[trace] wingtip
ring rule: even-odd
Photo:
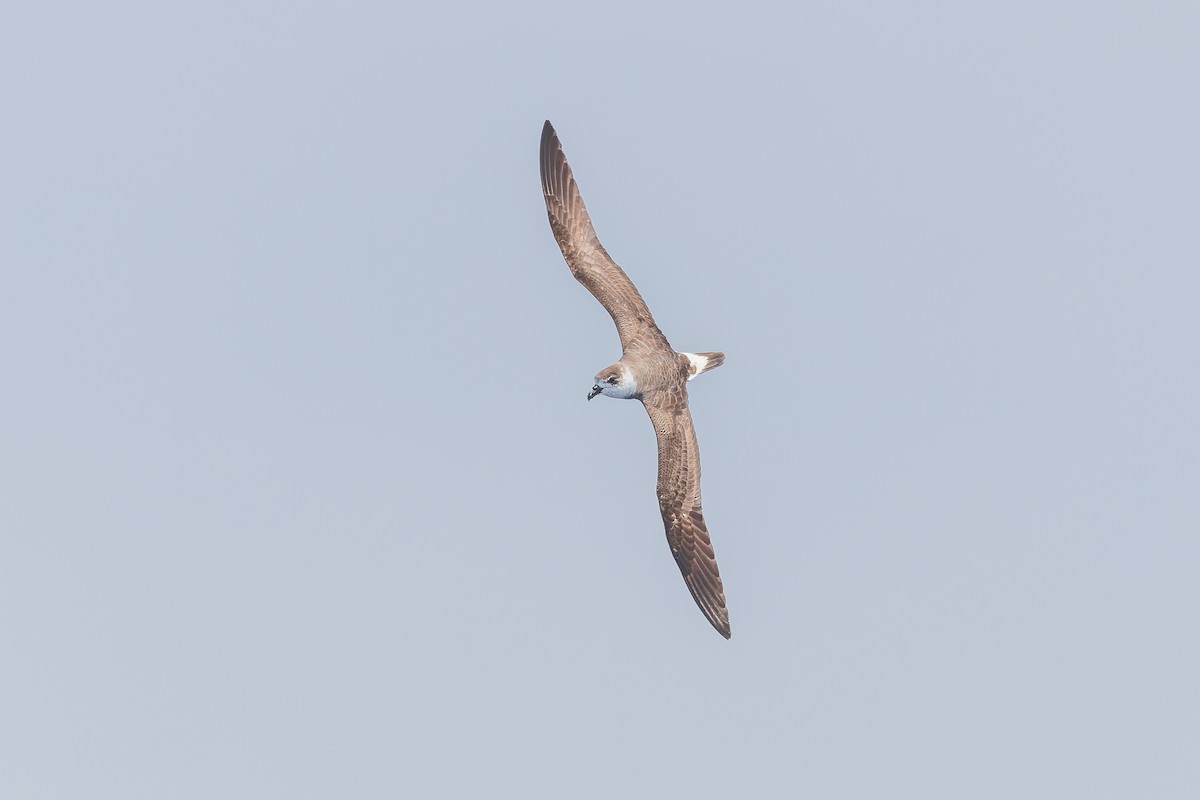
[[[551,162],[553,162],[557,153],[561,153],[561,146],[555,130],[549,120],[546,120],[543,129],[540,141],[540,154],[542,165],[543,178],[545,178],[548,170],[553,166]]]
[[[705,618],[716,631],[727,640],[731,638],[731,628],[728,611],[724,601],[723,591],[719,596],[719,605],[702,598],[694,589],[690,582],[689,589],[693,589],[693,597]]]

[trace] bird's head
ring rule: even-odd
[[[637,393],[637,383],[627,366],[619,362],[602,370],[595,377],[595,383],[588,395],[588,401],[600,394],[610,397],[622,399],[627,399],[635,397]]]

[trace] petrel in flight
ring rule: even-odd
[[[657,493],[669,547],[697,606],[716,630],[728,640],[731,632],[722,583],[701,506],[700,461],[696,435],[688,406],[687,383],[700,374],[723,364],[723,352],[676,353],[656,324],[643,298],[620,266],[614,262],[599,241],[553,126],[546,120],[540,143],[540,171],[550,225],[570,271],[602,304],[616,324],[623,351],[620,361],[598,372],[588,400],[599,394],[615,398],[641,400],[654,426],[658,441],[658,470]]]

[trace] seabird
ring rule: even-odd
[[[564,258],[575,278],[604,306],[616,324],[623,351],[621,360],[597,373],[588,400],[598,395],[642,401],[659,439],[657,494],[669,546],[693,599],[713,627],[728,640],[731,635],[727,606],[711,540],[702,514],[699,449],[688,405],[687,381],[724,363],[723,352],[677,353],[656,324],[646,304],[630,279],[599,241],[553,126],[546,120],[540,143],[540,171],[550,225]]]

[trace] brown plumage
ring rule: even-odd
[[[713,627],[727,639],[731,634],[723,587],[701,507],[699,447],[688,405],[687,381],[725,361],[723,353],[676,353],[658,327],[640,293],[600,243],[554,129],[548,120],[543,129],[540,150],[541,177],[551,229],[574,276],[598,299],[615,321],[623,351],[622,360],[598,373],[590,398],[598,394],[642,401],[657,432],[659,459],[657,491],[668,543],[692,597]]]

